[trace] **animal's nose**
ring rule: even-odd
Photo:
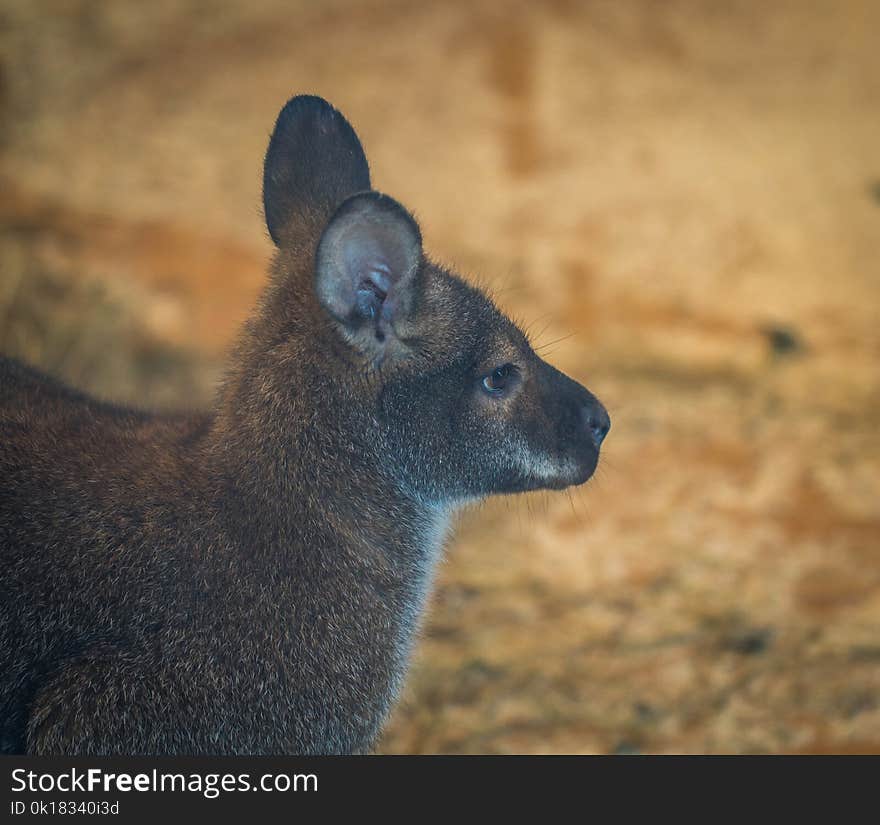
[[[605,409],[599,401],[595,399],[583,408],[582,413],[584,421],[596,448],[600,447],[608,432],[611,424],[609,415]]]

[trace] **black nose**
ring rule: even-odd
[[[597,449],[600,447],[610,428],[610,418],[606,410],[597,400],[593,400],[591,404],[583,408],[583,415],[585,423],[589,431],[594,444]]]

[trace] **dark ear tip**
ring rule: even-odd
[[[270,145],[270,152],[273,144],[283,144],[291,140],[299,143],[303,138],[322,141],[329,139],[340,140],[362,157],[363,151],[355,132],[343,114],[323,98],[311,95],[297,95],[289,100],[281,110],[276,121]]]
[[[353,128],[343,115],[323,98],[312,95],[299,95],[290,99],[280,111],[266,152],[263,177],[263,200],[267,226],[274,242],[281,247],[292,222],[311,213],[329,216],[338,204],[352,193],[370,189],[369,167],[360,142]]]
[[[335,118],[344,120],[343,116],[327,101],[319,96],[303,94],[292,97],[282,108],[277,119],[276,129],[287,125],[310,115],[316,116],[325,115],[328,121]]]

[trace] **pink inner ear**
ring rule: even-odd
[[[373,320],[378,324],[383,317],[387,321],[385,310],[386,301],[394,283],[390,266],[382,257],[374,238],[357,238],[357,232],[351,232],[356,238],[346,238],[344,252],[344,277],[357,284],[354,290],[353,305],[348,314],[357,318]]]
[[[364,318],[374,319],[382,313],[387,296],[387,291],[380,286],[373,277],[365,277],[359,283],[355,297],[355,310],[357,314]]]

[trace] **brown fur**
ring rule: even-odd
[[[481,293],[423,256],[419,227],[394,200],[369,190],[369,171],[356,135],[342,116],[319,98],[297,97],[282,110],[267,154],[264,195],[269,231],[279,247],[263,300],[241,335],[213,410],[197,416],[153,415],[98,402],[14,361],[0,360],[0,751],[35,753],[340,753],[369,751],[399,689],[449,517],[457,505],[491,494],[581,483],[594,471],[608,416],[590,393],[536,357],[522,333]]]

